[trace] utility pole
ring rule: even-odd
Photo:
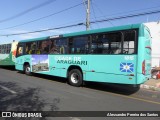
[[[85,0],[86,10],[86,30],[89,30],[90,28],[90,0]]]

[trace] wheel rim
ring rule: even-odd
[[[71,79],[72,83],[76,83],[74,84],[78,83],[79,79],[79,75],[77,73],[73,73],[71,76]]]
[[[26,71],[27,73],[30,72],[30,67],[26,67]]]

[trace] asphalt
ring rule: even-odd
[[[39,111],[95,111],[93,110],[102,111],[160,111],[160,92],[148,90],[138,87],[131,87],[130,85],[108,84],[98,83],[94,83],[90,82],[85,85],[81,87],[74,87],[66,84],[66,79],[50,76],[35,74],[32,76],[28,76],[19,72],[18,72],[13,69],[0,69],[0,99],[0,110],[7,111],[11,110],[24,111],[34,111],[32,110]],[[86,118],[78,117],[68,117],[61,120],[86,120]],[[150,120],[152,119],[157,120],[160,118],[135,118],[130,119],[137,120]],[[87,118],[93,120],[105,120],[109,118],[94,117],[96,118]],[[115,118],[115,120],[127,120],[130,118]],[[153,79],[153,82],[158,81]]]

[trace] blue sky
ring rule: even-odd
[[[21,24],[40,18],[60,11],[78,4],[83,2],[85,0],[1,0],[0,3],[0,16],[1,14],[0,21],[0,35],[10,34],[40,30],[62,26],[70,25],[73,24],[83,22],[85,23],[86,17],[86,12],[85,7],[83,4],[79,6],[44,19],[28,24],[10,29],[3,29],[10,27]],[[91,9],[91,17],[90,15],[91,21],[92,21],[109,18],[125,15],[154,10],[160,10],[160,0],[92,0]],[[94,29],[108,27],[124,25],[129,24],[149,22],[158,21],[160,20],[160,13],[156,14],[142,16],[124,19],[115,20],[113,21],[100,23],[92,24],[90,29]],[[20,40],[28,39],[37,37],[48,36],[52,35],[79,31],[86,30],[85,26],[78,26],[80,27],[76,27],[56,30],[39,33],[31,34],[20,35],[4,37],[0,36],[0,44],[3,43],[8,43],[12,41],[13,40],[19,41]],[[49,3],[45,5],[24,14],[25,11],[32,8],[47,2]],[[24,13],[17,17],[13,17],[15,16],[21,14],[19,13]]]

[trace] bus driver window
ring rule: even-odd
[[[19,47],[18,50],[18,55],[22,55],[23,53],[23,47]]]

